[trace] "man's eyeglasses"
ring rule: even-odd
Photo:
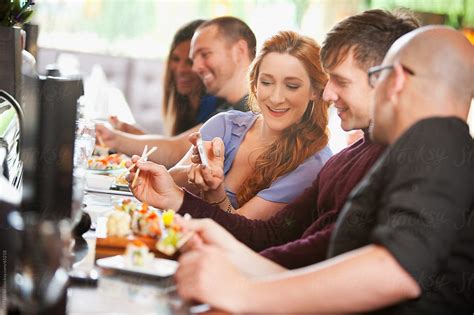
[[[394,67],[394,65],[390,65],[384,66],[378,65],[380,66],[371,67],[368,71],[368,83],[370,87],[374,88],[379,78],[382,71],[385,70],[392,70]],[[411,75],[415,75],[414,71],[410,69],[403,65],[401,65],[403,70],[409,74]]]

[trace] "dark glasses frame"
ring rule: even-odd
[[[388,65],[384,66],[380,65],[369,68],[368,73],[367,71],[368,79],[368,83],[370,87],[374,88],[379,78],[381,71],[386,70],[390,70],[394,69],[395,65],[391,64],[393,65]],[[415,75],[415,72],[409,68],[403,65],[401,65],[402,69],[410,75]]]

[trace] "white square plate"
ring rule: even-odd
[[[148,267],[142,267],[126,266],[125,262],[125,258],[121,255],[114,256],[100,259],[99,258],[96,262],[97,265],[101,267],[119,270],[129,272],[141,274],[145,274],[150,276],[161,277],[167,277],[173,275],[176,271],[178,264],[176,261],[158,258],[154,258],[153,262]]]

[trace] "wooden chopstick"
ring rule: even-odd
[[[178,242],[176,248],[178,250],[182,247],[195,235],[195,231],[189,231],[185,233],[185,234]],[[192,219],[192,216],[188,213],[186,213],[183,217],[184,220],[188,221]]]
[[[97,135],[97,139],[99,143],[99,145],[105,148],[106,146],[102,138],[98,133]]]
[[[135,187],[136,182],[138,178],[140,171],[140,169],[138,169],[136,173],[133,181],[132,182],[131,188]],[[146,156],[148,148],[147,144],[146,146],[145,144],[144,150],[140,159],[141,160],[147,161],[146,160]]]
[[[147,158],[153,153],[157,150],[157,147],[152,147],[152,149],[149,149],[151,150],[147,152],[145,156],[139,159],[140,160],[142,160],[142,158]],[[131,171],[136,165],[136,163],[133,163],[129,168],[128,166],[127,171]]]
[[[136,165],[136,163],[134,163],[124,171],[118,178],[120,178],[122,177],[133,169]],[[147,158],[153,153],[157,150],[157,147],[151,147],[153,148],[149,150],[145,156],[145,158]],[[140,160],[142,159],[141,157]]]
[[[179,240],[176,246],[176,250],[178,250],[182,247],[195,235],[195,231],[189,231]]]

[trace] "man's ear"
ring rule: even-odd
[[[248,56],[248,48],[246,40],[240,39],[233,45],[233,53],[234,59],[235,61],[239,61],[243,59],[247,56]]]
[[[406,80],[406,75],[401,64],[399,62],[395,62],[392,75],[388,78],[389,82],[388,81],[387,95],[390,100],[392,103],[397,104],[399,100],[401,91],[403,90]]]

